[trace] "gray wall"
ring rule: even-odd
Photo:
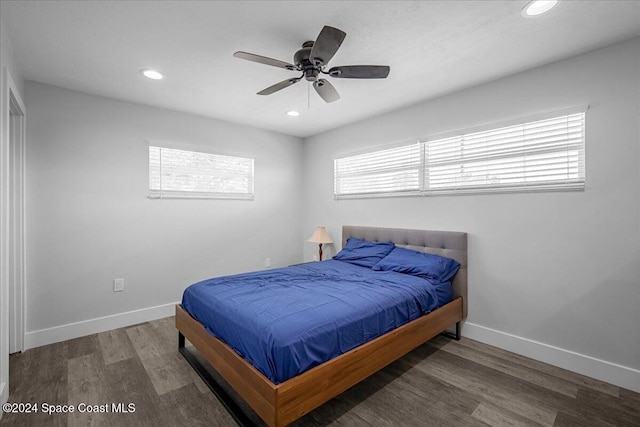
[[[300,261],[304,239],[301,227],[301,172],[303,146],[298,138],[206,118],[148,107],[31,82],[26,82],[26,102],[29,107],[27,125],[26,217],[27,229],[27,332],[178,301],[187,285],[209,277],[265,268],[265,258],[270,257],[274,267]],[[147,141],[175,143],[255,157],[255,200],[148,200],[148,156]],[[112,291],[113,278],[125,278],[125,292],[116,293]]]
[[[6,67],[9,71],[20,93],[24,95],[24,80],[18,65],[15,59],[13,48],[6,32],[7,31],[3,23],[0,27],[0,63],[2,67]]]
[[[306,140],[304,155],[304,230],[312,230],[315,225],[325,225],[334,240],[339,242],[341,225],[348,224],[465,231],[469,233],[469,323],[636,369],[640,368],[640,198],[639,118],[640,114],[640,40],[636,39],[529,71],[338,129]],[[591,105],[587,115],[587,183],[585,192],[575,192],[352,200],[333,201],[333,157],[358,149],[456,130],[584,104]],[[315,252],[315,247],[306,244],[304,259],[309,260]]]

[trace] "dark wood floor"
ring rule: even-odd
[[[464,338],[458,342],[440,337],[429,342],[300,420],[296,426],[532,426],[640,426],[640,394],[629,391]],[[0,426],[89,426],[234,426],[233,420],[177,350],[177,334],[172,317],[33,349],[10,357],[10,401],[42,403],[104,405],[113,403],[136,404],[134,413],[108,413],[32,414],[4,414]]]

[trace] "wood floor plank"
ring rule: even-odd
[[[435,399],[432,393],[425,389],[413,385],[407,381],[403,381],[403,376],[394,381],[390,381],[381,392],[384,399],[389,393],[393,394],[397,402],[401,402],[406,399],[413,399],[415,406],[420,409],[412,413],[410,418],[404,408],[398,412],[403,416],[408,425],[419,425],[422,420],[428,419],[435,424],[445,424],[450,423],[460,427],[478,425],[478,422],[472,418],[472,412],[467,402],[463,402],[459,400],[454,401],[442,399]],[[388,371],[384,371],[377,374],[382,377],[395,378],[393,374]],[[421,372],[411,372],[411,375],[405,373],[405,377],[412,376],[419,376]]]
[[[578,392],[578,385],[574,383],[540,371],[528,367],[518,363],[483,352],[477,350],[470,347],[458,345],[458,342],[449,342],[445,344],[438,346],[441,350],[491,368],[545,388],[564,395],[575,398]]]
[[[193,383],[193,379],[190,367],[178,352],[173,352],[142,360],[145,369],[158,395],[162,395],[166,393],[183,387]]]
[[[172,350],[175,350],[177,346],[176,344],[177,340],[177,331],[175,327],[175,317],[169,317],[167,318],[159,319],[148,323],[152,328],[161,338],[164,343],[171,344],[167,346]]]
[[[499,387],[513,398],[524,400],[538,408],[546,408],[563,412],[563,420],[579,420],[586,425],[590,423],[597,423],[601,425],[640,425],[640,419],[638,413],[640,406],[629,403],[623,399],[586,387],[579,387],[576,398],[571,398],[555,392],[547,391],[527,381],[516,380],[512,377],[505,377],[502,372],[489,369],[483,366],[478,366],[474,360],[468,362],[477,366],[469,370],[459,361],[454,358],[442,360],[451,364],[447,368],[459,375],[464,375],[467,380],[476,379],[487,385]],[[438,364],[438,356],[443,356],[445,352],[430,360]],[[511,409],[506,405],[506,409]]]
[[[89,406],[98,405],[102,405],[108,403],[108,397],[105,392],[101,376],[104,366],[101,360],[95,352],[87,355],[73,358],[68,361],[68,404],[72,405],[76,408],[80,408],[80,404]],[[68,414],[68,426],[72,427],[79,426],[91,426],[108,425],[110,414],[106,413],[77,410]],[[102,378],[106,378],[103,374]]]
[[[493,427],[505,427],[509,426],[514,427],[539,427],[540,425],[503,408],[490,404],[480,403],[471,415],[473,417]]]
[[[136,352],[130,340],[128,335],[124,329],[118,329],[100,333],[97,335],[100,348],[104,361],[107,365],[137,356]]]
[[[115,425],[130,426],[141,425],[158,426],[167,425],[166,421],[169,414],[173,413],[172,408],[165,408],[138,356],[110,364],[105,367],[106,380],[103,386],[109,402],[121,404],[129,410],[129,403],[135,404],[135,412],[117,413],[112,413],[109,420]]]
[[[609,423],[598,418],[586,419],[582,416],[573,415],[566,413],[563,410],[559,410],[554,426],[555,427],[618,427],[614,424]]]
[[[447,417],[448,409],[452,407],[462,411],[470,416],[481,401],[471,394],[466,391],[440,380],[417,369],[406,369],[407,366],[414,367],[404,358],[385,368],[384,372],[397,377],[400,383],[412,387],[415,393],[421,396],[425,405],[431,405],[445,402],[446,406],[444,417]]]
[[[373,375],[362,383],[358,384],[335,399],[352,407],[351,411],[366,421],[370,425],[408,425],[422,425],[426,419],[433,425],[475,426],[481,424],[471,418],[471,410],[465,407],[461,408],[444,399],[428,401],[425,397],[429,394],[424,390],[408,383],[394,373],[403,368],[396,364],[392,365]],[[411,375],[405,371],[406,376]]]
[[[0,426],[23,427],[44,426],[61,427],[65,427],[68,425],[67,418],[67,414],[55,414],[49,415],[44,413],[39,409],[40,412],[36,413],[14,413],[4,414],[3,417],[0,421]]]
[[[297,421],[293,423],[291,427],[309,427],[332,426],[357,427],[364,427],[369,425],[367,422],[352,411],[351,407],[336,399],[332,399],[329,403],[318,408]]]
[[[552,426],[558,410],[544,405],[536,404],[535,400],[531,394],[515,393],[515,389],[506,384],[495,381],[497,374],[489,381],[483,381],[482,376],[477,374],[477,369],[482,365],[476,365],[472,367],[467,367],[463,364],[453,362],[451,358],[458,357],[442,352],[437,352],[422,363],[415,365],[417,369],[468,392],[480,399],[506,409],[545,426]],[[410,354],[409,358],[417,356]]]
[[[590,388],[615,397],[619,397],[619,387],[573,372],[529,358],[495,347],[484,344],[477,341],[466,338],[462,338],[458,343],[458,345],[469,347],[495,356],[530,368],[562,379],[583,387]]]
[[[341,401],[352,407],[351,411],[370,425],[383,426],[389,426],[410,425],[408,420],[415,420],[416,413],[419,413],[422,405],[416,405],[416,399],[407,393],[404,397],[405,399],[402,404],[402,411],[398,411],[399,399],[395,393],[382,393],[378,396],[378,392],[371,393],[364,387],[353,386],[354,387],[335,399]]]
[[[587,388],[580,388],[576,399],[571,399],[563,398],[555,402],[556,406],[561,414],[560,421],[556,420],[555,426],[559,424],[592,426],[629,425],[629,420],[634,420],[630,424],[636,426],[640,425],[640,419],[633,419],[633,413],[622,413],[623,400],[619,398]],[[603,404],[602,398],[609,403]]]
[[[640,393],[635,392],[626,389],[620,388],[620,392],[619,397],[624,400],[626,401],[633,402],[637,402],[634,404],[636,404],[640,405]]]
[[[73,339],[59,343],[63,347],[63,351],[67,359],[71,359],[86,355],[98,353],[100,351],[99,347],[99,343],[97,339],[97,335],[94,334]]]
[[[126,328],[126,332],[138,356],[143,360],[174,352],[177,346],[176,340],[163,339],[163,336],[153,326],[148,323],[144,323],[136,326]]]
[[[211,394],[205,394],[204,396],[192,382],[186,386],[167,393],[161,397],[164,406],[168,408],[175,408],[164,421],[164,425],[182,425],[184,419],[189,419],[189,426],[198,426],[223,427],[234,426],[235,422],[231,416],[215,397]]]
[[[58,343],[29,350],[19,354],[10,355],[10,381],[9,402],[37,403],[66,404],[68,400],[67,396],[67,360],[58,356],[65,352],[66,343]],[[25,426],[43,425],[60,426],[67,426],[67,414],[46,415],[41,412],[33,414],[5,414],[2,422],[8,425]]]
[[[631,426],[636,427],[640,426],[640,405],[631,402],[589,389],[581,389],[578,394],[577,403],[583,407],[588,408],[586,412],[591,419],[598,417],[606,422],[621,426]]]

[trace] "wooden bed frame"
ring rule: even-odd
[[[436,310],[297,376],[277,385],[273,383],[226,344],[209,334],[204,327],[180,306],[176,306],[176,326],[179,331],[179,348],[193,366],[193,361],[183,353],[185,336],[208,362],[269,427],[285,426],[325,403],[435,336],[455,325],[458,339],[460,322],[466,317],[466,280],[467,274],[466,233],[345,226],[343,230],[343,245],[348,237],[357,237],[371,241],[390,241],[407,248],[445,255],[458,260],[462,265],[454,281],[454,300]],[[236,417],[240,424],[244,424],[243,420]],[[202,376],[201,370],[194,366]]]

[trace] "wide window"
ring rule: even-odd
[[[502,126],[471,132],[462,132],[449,137],[423,140],[416,144],[339,158],[334,161],[334,193],[336,198],[406,195],[429,195],[521,191],[584,190],[585,179],[585,109],[579,111],[556,115],[546,118],[508,126]]]
[[[425,191],[432,193],[512,191],[570,189],[584,189],[585,168],[584,153],[584,112],[558,117],[430,141],[425,141],[425,160],[424,183]]]
[[[149,197],[154,198],[212,198],[253,199],[254,165],[254,160],[250,158],[237,157],[154,146],[149,146]]]

